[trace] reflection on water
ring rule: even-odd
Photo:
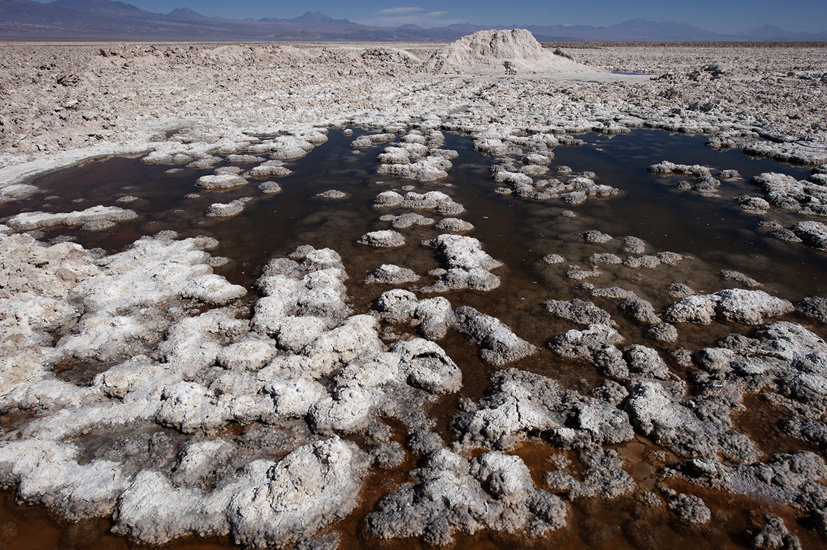
[[[619,136],[584,135],[585,146],[555,148],[552,169],[566,164],[576,172],[594,171],[597,181],[620,189],[619,197],[568,207],[556,201],[537,202],[495,193],[490,168],[497,161],[474,151],[469,137],[446,134],[445,147],[460,152],[446,181],[411,187],[419,192],[438,188],[466,207],[461,217],[475,225],[472,232],[490,255],[506,264],[496,272],[502,279],[501,287],[489,293],[451,292],[446,295],[455,307],[466,304],[499,318],[541,350],[515,365],[556,379],[562,385],[585,393],[604,382],[594,367],[559,357],[544,346],[551,337],[574,326],[544,314],[540,303],[550,299],[591,298],[578,281],[566,276],[570,264],[588,268],[591,254],[608,251],[624,257],[622,236],[637,236],[648,243],[648,253],[671,251],[693,257],[675,266],[651,270],[602,265],[600,275],[587,280],[598,287],[621,286],[652,302],[659,310],[675,300],[667,295],[671,283],[683,283],[700,292],[714,292],[734,284],[720,277],[720,270],[737,270],[758,280],[770,293],[792,300],[827,293],[827,256],[804,246],[775,240],[757,226],[761,218],[742,212],[734,198],[742,194],[761,195],[748,181],[755,175],[767,171],[783,172],[804,180],[809,171],[767,160],[750,159],[739,151],[717,152],[704,147],[704,137],[640,130]],[[440,265],[432,249],[417,244],[440,233],[431,227],[416,226],[403,230],[408,245],[399,249],[374,249],[355,243],[365,232],[389,228],[371,203],[379,191],[404,189],[412,183],[376,175],[376,157],[384,145],[358,151],[349,146],[353,138],[332,129],[328,141],[303,158],[286,164],[294,174],[278,180],[283,192],[267,196],[256,189],[257,182],[226,192],[197,191],[195,180],[213,171],[146,165],[136,158],[111,158],[44,176],[35,183],[45,191],[27,200],[0,206],[0,217],[28,210],[66,212],[103,204],[134,209],[140,217],[100,233],[60,228],[43,234],[44,241],[67,234],[85,247],[119,251],[142,235],[170,229],[185,237],[202,234],[215,237],[221,245],[211,253],[231,260],[217,272],[251,289],[267,259],[284,255],[302,243],[338,250],[349,274],[348,294],[356,312],[364,312],[388,286],[361,284],[365,277],[381,264],[394,263],[424,274]],[[750,526],[750,510],[759,504],[712,494],[702,495],[713,512],[713,527],[695,530],[673,525],[665,509],[651,509],[631,497],[615,501],[577,501],[567,528],[547,540],[533,541],[488,534],[458,540],[461,547],[486,548],[723,548],[748,546],[741,534]],[[108,520],[65,524],[39,508],[16,506],[7,495],[0,503],[0,548],[127,548],[130,543],[107,534]],[[593,299],[613,315],[628,343],[644,343],[658,349],[665,359],[674,348],[698,349],[729,333],[748,330],[740,326],[682,327],[680,342],[668,345],[651,341],[640,327],[625,319],[613,301]],[[379,542],[365,533],[361,520],[381,496],[406,480],[412,462],[394,471],[375,474],[356,513],[336,528],[342,533],[342,548],[375,548]],[[739,171],[741,179],[723,181],[717,198],[675,188],[680,178],[657,176],[645,168],[663,160]],[[464,337],[454,333],[440,343],[463,370],[463,396],[478,400],[487,389],[492,368],[482,362]],[[654,490],[654,473],[671,459],[651,441],[638,438],[617,449],[641,489]],[[539,483],[558,449],[532,443],[517,449]],[[242,214],[228,221],[203,216],[209,204],[254,196]],[[452,438],[448,426],[457,409],[457,396],[442,397],[431,412],[444,439]],[[232,546],[230,540],[189,540],[169,545],[176,548],[216,548]],[[616,238],[605,244],[587,244],[580,233],[595,228]],[[808,447],[803,442],[785,440],[761,446],[775,452]],[[780,432],[745,421],[744,431],[758,438]],[[320,199],[316,195],[333,188],[350,194],[346,199]],[[539,259],[554,252],[567,260],[553,267]],[[382,548],[415,548],[419,542],[382,543]],[[772,211],[768,216],[787,225],[793,221],[790,215]],[[795,532],[807,542],[813,533],[800,529]],[[416,285],[412,289],[430,285],[427,275]],[[822,326],[810,327],[824,336]],[[761,417],[772,424],[770,413]]]

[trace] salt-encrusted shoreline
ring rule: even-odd
[[[557,64],[531,60],[519,63],[506,75],[502,63],[465,66],[465,77],[456,77],[467,57],[452,58],[449,74],[434,74],[446,70],[444,63],[428,62],[435,57],[433,46],[404,44],[406,51],[395,47],[261,44],[239,45],[113,44],[65,46],[1,43],[4,85],[0,92],[0,160],[2,185],[17,183],[40,172],[99,155],[151,151],[169,130],[199,128],[207,141],[245,133],[260,135],[293,127],[356,125],[378,127],[423,117],[436,119],[447,129],[477,132],[488,126],[499,131],[618,132],[645,126],[685,132],[723,134],[716,144],[750,148],[753,153],[826,162],[827,129],[823,121],[827,101],[819,92],[827,55],[822,47],[800,47],[792,57],[787,47],[737,45],[648,48],[628,44],[568,49],[581,64],[575,73]],[[617,68],[650,76],[615,75],[601,67]],[[739,63],[742,58],[754,59],[754,63]],[[763,137],[770,143],[754,145]],[[575,67],[568,59],[552,55]]]

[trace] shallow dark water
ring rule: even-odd
[[[588,266],[588,257],[595,252],[615,252],[623,257],[621,236],[633,235],[647,241],[649,254],[667,250],[695,257],[676,266],[652,270],[602,266],[603,275],[587,280],[599,287],[617,286],[632,289],[661,309],[672,301],[666,291],[672,282],[686,283],[702,293],[737,285],[718,276],[721,269],[738,270],[762,282],[770,293],[792,300],[827,293],[827,255],[798,244],[779,242],[758,229],[759,217],[742,212],[733,198],[741,194],[761,195],[748,181],[756,174],[773,170],[805,179],[810,171],[764,159],[754,160],[737,151],[718,152],[705,147],[705,138],[643,129],[611,137],[588,133],[584,147],[555,147],[551,169],[565,164],[577,172],[592,171],[598,182],[620,188],[619,196],[570,208],[557,201],[538,202],[495,193],[490,167],[498,161],[474,151],[469,137],[446,134],[445,147],[460,152],[446,181],[423,185],[376,175],[376,156],[386,145],[356,150],[349,145],[361,130],[348,137],[332,129],[328,140],[302,159],[285,163],[294,174],[277,180],[284,191],[273,196],[260,193],[255,179],[245,187],[225,192],[198,191],[195,180],[213,171],[146,165],[137,158],[111,158],[53,173],[34,182],[45,191],[25,201],[0,206],[0,218],[28,210],[67,212],[102,204],[134,209],[140,217],[103,232],[58,229],[45,233],[43,241],[67,234],[85,247],[119,251],[141,236],[172,228],[183,238],[202,234],[214,237],[221,243],[212,253],[231,260],[216,271],[251,289],[265,263],[305,243],[339,251],[349,275],[349,297],[356,312],[363,313],[388,286],[361,284],[365,277],[382,263],[396,263],[422,274],[440,265],[432,250],[417,243],[440,233],[429,226],[401,230],[409,245],[399,249],[373,249],[355,243],[363,233],[389,227],[379,216],[400,211],[374,209],[373,198],[384,189],[443,190],[467,209],[459,216],[477,227],[469,235],[478,238],[487,252],[506,265],[496,271],[503,285],[493,292],[453,292],[445,294],[455,307],[466,304],[499,318],[541,349],[514,366],[552,377],[565,387],[586,393],[604,380],[593,366],[561,358],[544,346],[550,337],[574,326],[544,314],[540,303],[548,299],[590,298],[579,282],[565,277],[569,265]],[[787,509],[687,487],[685,491],[702,496],[714,514],[710,527],[694,530],[675,525],[665,509],[649,509],[630,497],[614,501],[578,501],[572,508],[567,528],[547,539],[532,542],[496,533],[456,538],[462,548],[746,548],[743,531],[751,525],[752,509],[781,514],[806,546],[819,543],[811,531],[800,529]],[[17,535],[0,540],[0,548],[130,548],[132,543],[107,534],[106,519],[67,525],[39,507],[16,506],[7,494],[0,502],[0,528],[14,523]],[[406,481],[410,463],[395,471],[374,473],[368,480],[360,507],[343,523],[332,527],[342,532],[342,548],[418,548],[417,541],[380,542],[366,534],[361,520],[381,496]],[[613,314],[628,342],[654,346],[678,373],[668,353],[681,346],[694,351],[731,332],[749,332],[749,326],[716,323],[709,327],[681,327],[681,341],[668,345],[651,341],[641,328],[622,318],[615,301],[593,300]],[[649,174],[646,166],[662,161],[738,170],[743,179],[723,182],[718,198],[675,189],[680,178]],[[479,400],[487,388],[493,368],[481,361],[466,338],[454,332],[440,343],[463,370],[463,396]],[[617,449],[639,486],[652,490],[657,470],[677,457],[652,458],[658,446],[641,437]],[[759,423],[746,418],[741,429],[756,439],[778,438],[760,445],[768,453],[809,447],[780,436],[769,413]],[[550,456],[566,452],[530,442],[514,451],[527,462],[539,487]],[[247,196],[255,197],[242,214],[226,221],[204,217],[208,205]],[[449,425],[459,397],[448,395],[435,404],[431,412],[444,439],[450,440]],[[216,548],[232,546],[229,540],[183,540],[169,548]],[[605,245],[587,245],[579,234],[593,228],[617,237]],[[315,194],[334,188],[351,195],[341,200],[319,199]],[[565,256],[565,264],[546,266],[539,259],[552,252]],[[824,327],[793,314],[789,316],[825,337]],[[124,204],[116,201],[129,194],[140,199]],[[787,214],[771,212],[772,219],[787,220]]]

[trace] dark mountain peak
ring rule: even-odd
[[[782,32],[787,32],[774,25],[770,24],[764,24],[766,25],[754,27],[751,31],[761,31]]]
[[[307,12],[301,16],[287,20],[291,22],[307,25],[353,25],[356,24],[348,20],[336,20],[320,12],[316,11],[317,12]]]
[[[167,16],[171,18],[180,19],[200,19],[205,17],[203,15],[190,8],[187,7],[183,8],[178,8],[168,13]]]
[[[679,21],[656,22],[639,18],[625,21],[602,29],[607,33],[606,40],[617,40],[668,41],[683,40],[687,41],[720,39],[722,35]],[[602,28],[594,28],[599,31]]]
[[[72,10],[89,10],[113,12],[131,11],[134,12],[146,12],[130,4],[108,0],[58,0],[48,5]]]
[[[761,40],[782,41],[790,39],[796,36],[796,33],[795,33],[781,29],[774,25],[766,24],[765,25],[752,28],[737,34],[738,37],[742,37],[751,40]]]
[[[637,26],[651,24],[650,21],[643,18],[637,18],[633,19],[630,19],[618,24],[612,25],[616,27],[623,26]]]

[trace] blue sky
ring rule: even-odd
[[[251,0],[120,0],[151,12],[166,13],[177,7],[189,7],[206,16],[258,19],[264,17],[292,18],[309,11],[319,11],[337,19],[346,19],[368,25],[394,26],[409,23],[430,27],[462,22],[484,25],[573,25],[577,24],[605,26],[641,17],[653,21],[681,21],[717,32],[739,31],[765,24],[771,24],[790,31],[827,31],[827,0],[517,0],[512,1],[468,0],[416,0],[395,2],[391,0],[310,0],[301,1]]]

